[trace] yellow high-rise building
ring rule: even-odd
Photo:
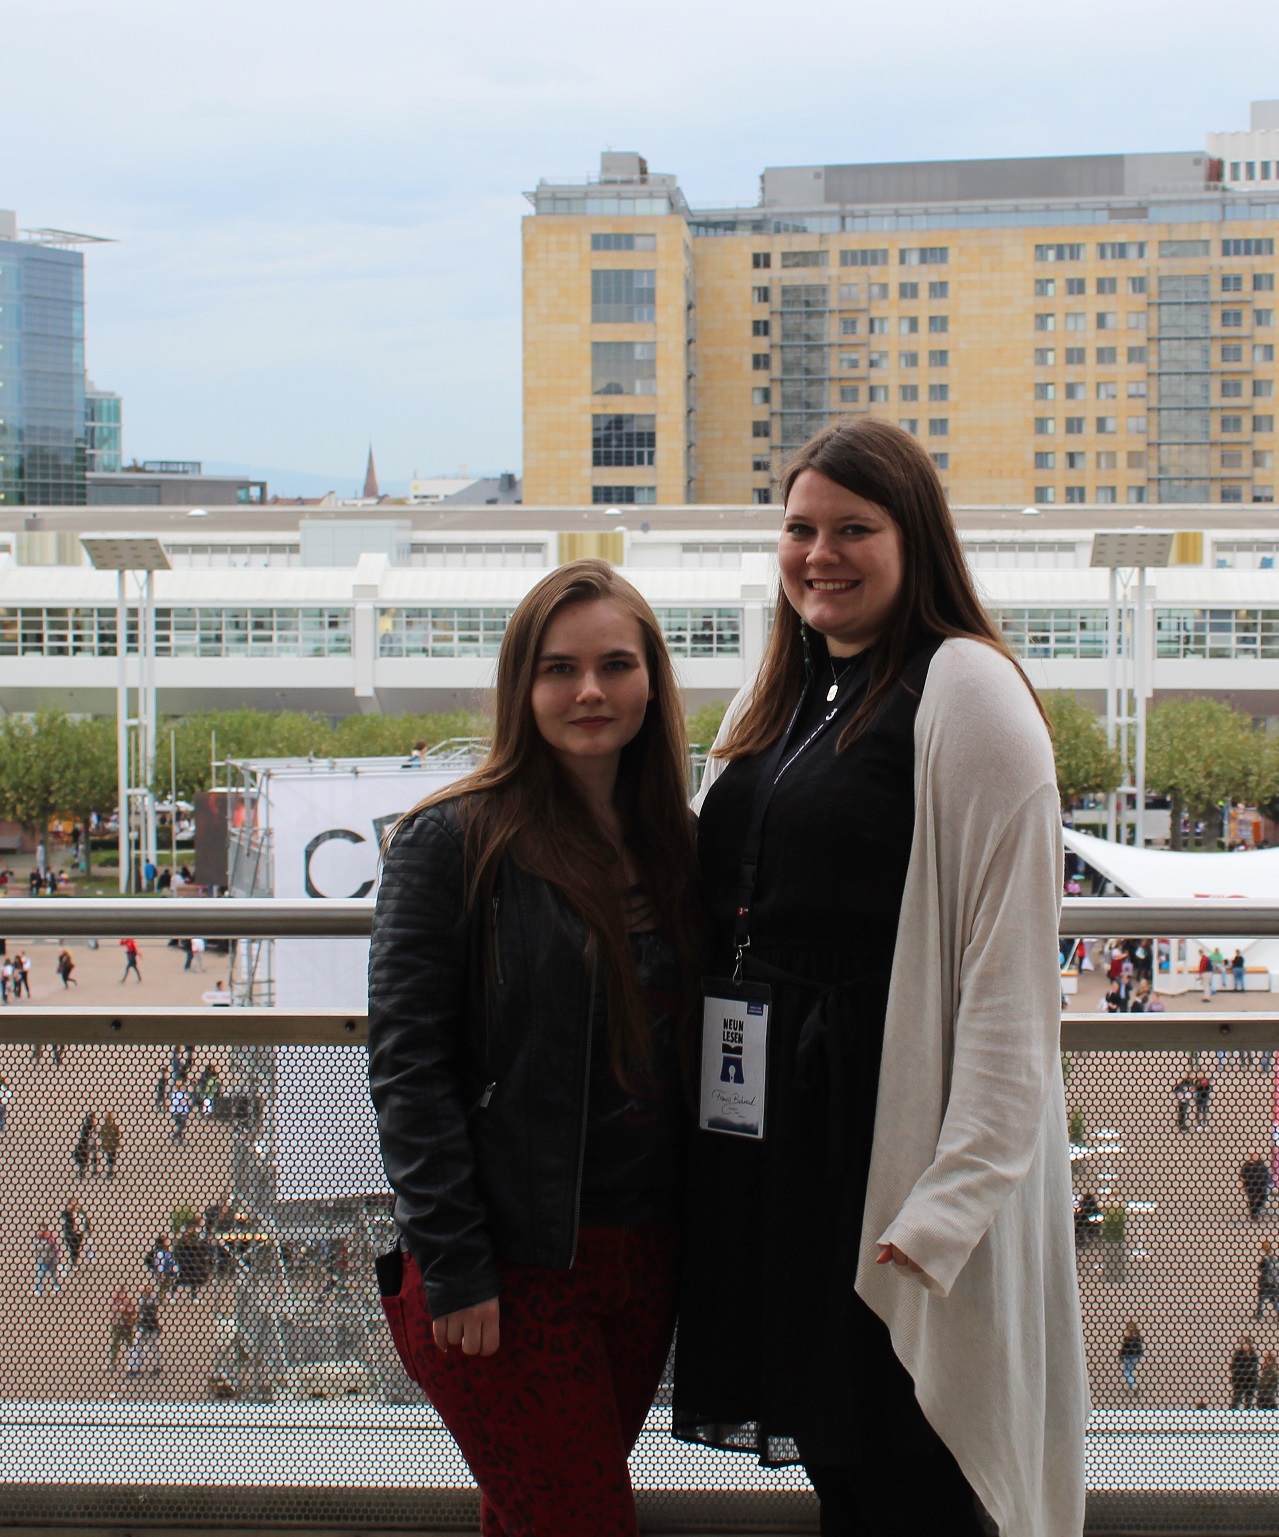
[[[525,497],[526,504],[763,503],[776,498],[776,477],[787,453],[832,419],[869,412],[901,423],[928,447],[955,504],[1269,502],[1275,499],[1275,327],[1279,183],[1279,149],[1245,181],[1232,179],[1233,164],[1204,152],[766,169],[758,207],[697,212],[687,206],[674,176],[651,174],[638,154],[605,154],[598,181],[539,185],[523,230]],[[1257,103],[1253,125],[1279,115],[1279,104]]]

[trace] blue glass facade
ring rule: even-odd
[[[82,252],[32,242],[0,240],[0,505],[84,505],[86,501],[83,262]]]

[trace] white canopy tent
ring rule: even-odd
[[[1062,829],[1065,846],[1129,897],[1254,898],[1279,901],[1279,849],[1211,853],[1149,849],[1115,843],[1067,827]],[[1178,991],[1189,985],[1201,948],[1227,950],[1226,941],[1172,941],[1169,946],[1169,969],[1156,972],[1155,986],[1161,990]],[[1253,968],[1262,968],[1272,976],[1279,972],[1279,939],[1237,937],[1236,941],[1249,963],[1251,988],[1261,981]],[[1192,955],[1185,954],[1187,944],[1197,947]]]

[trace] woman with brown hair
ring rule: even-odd
[[[700,801],[699,854],[713,962],[705,1019],[717,1027],[734,999],[743,1060],[716,1071],[714,1031],[704,1031],[700,1115],[692,1156],[675,1385],[676,1435],[804,1466],[819,1496],[824,1537],[897,1530],[963,1537],[982,1531],[974,1494],[1004,1537],[1066,1537],[1082,1530],[1086,1386],[1072,1240],[1070,1168],[1059,1064],[1058,907],[1062,876],[1059,806],[1050,740],[1034,693],[977,598],[934,466],[914,438],[881,420],[864,418],[827,429],[799,451],[785,475],[776,618],[759,675],[726,716]],[[735,1125],[724,1095],[764,1108]]]
[[[482,1492],[481,1531],[490,1537],[629,1537],[638,1530],[626,1462],[658,1385],[673,1331],[677,1222],[686,1138],[681,1055],[699,961],[695,862],[682,705],[659,626],[647,602],[601,560],[571,562],[543,579],[514,611],[499,654],[492,749],[481,767],[403,817],[387,843],[368,972],[370,1082],[402,1246],[378,1265],[384,1306],[406,1370],[422,1385],[461,1449]]]

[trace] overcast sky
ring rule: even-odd
[[[1207,130],[1247,127],[1249,99],[1279,97],[1279,4],[1242,0],[1223,35],[1213,14],[1182,0],[1078,0],[1070,5],[991,0],[979,7],[932,0],[893,5],[823,0],[794,9],[745,0],[731,6],[683,1],[446,4],[430,0],[231,0],[194,8],[163,0],[0,0],[7,66],[0,98],[0,206],[16,209],[21,226],[85,230],[120,242],[87,252],[87,356],[93,380],[124,395],[126,454],[282,468],[350,482],[373,439],[384,487],[413,475],[519,468],[521,451],[519,233],[525,192],[540,178],[594,173],[602,147],[640,150],[654,170],[675,172],[692,204],[754,202],[765,165],[1202,148]]]

